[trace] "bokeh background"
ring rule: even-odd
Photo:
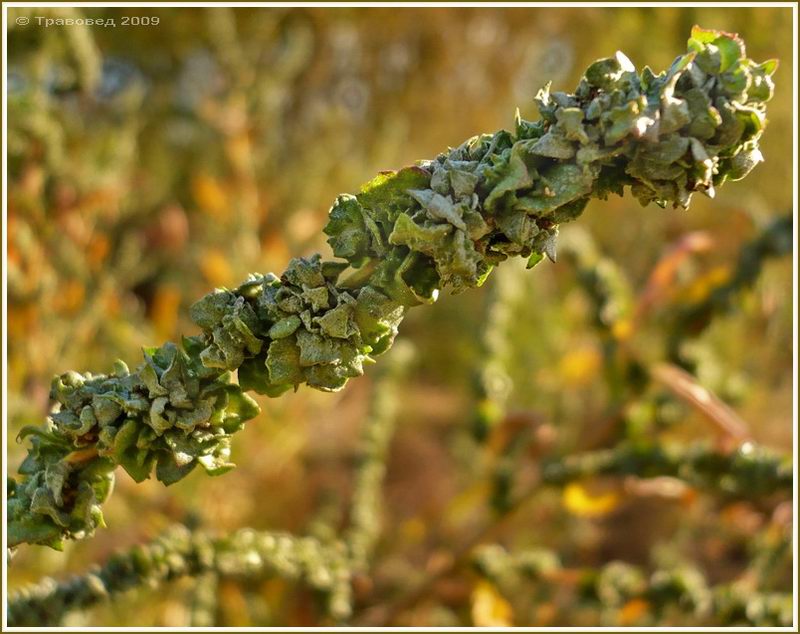
[[[388,462],[383,532],[365,602],[375,607],[437,568],[478,527],[494,522],[490,501],[501,458],[523,479],[541,453],[601,447],[630,436],[688,441],[717,438],[707,416],[659,383],[639,394],[619,367],[617,339],[630,341],[645,364],[663,360],[676,315],[726,283],[742,247],[775,218],[791,212],[792,64],[790,8],[325,8],[138,8],[9,9],[8,57],[8,400],[10,440],[22,425],[44,420],[51,376],[69,369],[109,371],[115,358],[136,361],[141,347],[192,332],[187,307],[215,286],[234,285],[250,271],[282,271],[291,257],[329,251],[321,229],[336,193],[352,191],[380,170],[400,168],[485,131],[512,126],[515,107],[535,118],[532,96],[548,80],[559,90],[572,90],[589,62],[622,49],[637,65],[662,70],[683,50],[692,25],[739,32],[754,60],[781,59],[762,148],[767,161],[744,181],[723,186],[714,202],[698,196],[689,211],[642,208],[630,197],[592,202],[579,222],[562,228],[565,257],[527,272],[511,263],[483,287],[410,313],[400,331],[416,352],[400,390],[400,421]],[[222,533],[246,526],[323,534],[340,526],[351,485],[358,430],[374,380],[369,374],[335,395],[302,389],[263,404],[263,412],[234,442],[235,471],[214,480],[197,472],[168,490],[155,481],[137,485],[122,471],[106,511],[108,528],[60,553],[37,547],[21,548],[9,569],[9,587],[85,569],[115,550],[151,539],[171,523],[189,520]],[[566,492],[543,490],[524,509],[499,523],[492,537],[509,548],[548,547],[576,568],[621,560],[648,568],[668,561],[691,562],[714,584],[747,579],[762,550],[779,552],[762,581],[766,590],[790,592],[791,507],[722,502],[685,490],[652,490],[596,481]],[[779,452],[792,453],[792,270],[789,256],[767,262],[755,286],[737,294],[732,309],[677,345],[677,357],[698,383],[732,407],[758,441]],[[487,587],[467,570],[457,570],[403,612],[400,625],[648,625],[656,623],[647,605],[583,604],[577,589]],[[276,579],[253,584],[222,582],[216,619],[219,625],[311,625],[316,618],[303,591]],[[181,581],[155,593],[144,591],[70,620],[73,625],[185,625],[189,586]],[[600,316],[569,249],[595,251],[622,288]],[[507,413],[483,442],[476,439],[476,411],[488,406],[484,387],[488,345]],[[37,25],[35,16],[116,18],[117,28]],[[506,314],[497,333],[484,328],[498,295]],[[158,25],[121,26],[122,16],[157,17]],[[8,467],[16,471],[25,449],[10,441]],[[689,617],[675,609],[657,623],[686,624]],[[525,437],[524,450],[510,449],[516,437]],[[652,285],[657,269],[667,283]]]

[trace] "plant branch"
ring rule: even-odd
[[[792,597],[790,593],[762,593],[749,591],[740,584],[730,583],[710,587],[701,571],[691,566],[681,566],[649,572],[639,567],[620,561],[610,562],[596,569],[570,569],[562,567],[557,555],[550,550],[537,548],[511,553],[498,544],[485,544],[473,552],[473,562],[478,573],[499,587],[518,590],[520,583],[527,581],[538,581],[579,591],[583,601],[598,605],[617,623],[624,618],[625,608],[636,601],[644,602],[647,614],[658,616],[671,609],[691,614],[700,621],[729,626],[736,625],[786,627],[792,624]]]
[[[212,476],[231,470],[230,437],[259,412],[246,390],[274,396],[304,384],[326,391],[340,390],[350,378],[363,374],[363,364],[390,348],[406,310],[435,300],[444,287],[456,292],[481,285],[495,266],[511,256],[523,256],[532,267],[546,256],[555,260],[558,226],[580,216],[590,199],[623,193],[627,185],[640,203],[688,207],[693,192],[711,194],[726,181],[742,179],[762,158],[757,145],[766,122],[766,104],[773,92],[774,61],[757,64],[746,57],[744,43],[733,35],[693,28],[688,51],[658,76],[646,68],[639,74],[622,52],[591,64],[573,94],[541,90],[535,99],[542,118],[532,123],[517,117],[515,130],[479,135],[431,160],[395,172],[379,174],[356,194],[337,197],[324,230],[337,261],[322,261],[319,255],[292,260],[282,276],[254,274],[234,290],[218,289],[193,305],[190,317],[203,333],[155,348],[145,348],[143,362],[132,371],[120,361],[110,375],[69,372],[55,378],[50,395],[58,405],[43,427],[26,427],[19,435],[32,441],[17,482],[11,478],[8,494],[9,544],[34,543],[60,547],[63,540],[86,537],[104,525],[101,506],[111,492],[115,467],[121,466],[138,482],[155,475],[164,484],[176,483],[199,465]],[[73,451],[95,449],[96,458],[78,462],[65,459]],[[338,278],[347,268],[366,271],[343,288]]]
[[[350,510],[350,524],[343,537],[348,548],[353,572],[366,572],[372,552],[379,537],[381,525],[382,491],[386,469],[387,452],[395,427],[397,410],[396,383],[412,355],[410,348],[398,345],[378,375],[372,391],[368,414],[362,429],[361,443]]]
[[[155,587],[179,577],[188,576],[210,579],[215,575],[249,578],[275,576],[287,579],[300,580],[324,594],[328,612],[337,621],[347,618],[351,610],[350,572],[343,544],[324,544],[313,538],[294,536],[282,533],[243,529],[226,538],[213,538],[201,531],[192,531],[178,524],[151,544],[135,547],[127,552],[115,555],[104,565],[90,572],[61,582],[46,579],[10,596],[8,606],[8,622],[10,626],[51,626],[60,622],[68,612],[87,608],[134,588]]]

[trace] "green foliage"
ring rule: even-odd
[[[477,572],[505,590],[522,584],[550,584],[563,587],[566,592],[571,581],[577,578],[577,586],[574,590],[580,597],[577,602],[582,606],[593,605],[610,615],[626,609],[633,611],[642,606],[655,619],[675,610],[691,614],[699,623],[713,617],[718,624],[726,626],[787,627],[792,623],[792,595],[780,593],[748,593],[735,584],[721,584],[710,588],[701,572],[692,566],[680,565],[650,571],[621,561],[610,562],[596,569],[568,570],[561,562],[556,554],[546,549],[531,549],[511,553],[498,544],[487,544],[475,550],[473,560]]]
[[[365,572],[381,528],[382,489],[388,445],[394,428],[396,414],[395,383],[410,360],[411,351],[402,347],[393,354],[377,377],[359,451],[355,485],[348,529],[341,539],[322,539],[314,537],[298,537],[285,533],[245,529],[223,538],[181,525],[174,526],[153,542],[113,556],[100,569],[60,582],[47,578],[14,594],[9,603],[9,623],[15,626],[58,625],[70,612],[88,608],[137,587],[155,587],[183,576],[195,578],[192,606],[193,625],[214,625],[215,596],[220,580],[226,578],[255,579],[277,577],[303,583],[320,594],[323,613],[335,623],[348,619],[353,609],[352,585],[353,575]]]
[[[72,574],[101,567],[111,552],[147,542],[176,520],[223,538],[246,526],[332,540],[356,527],[355,497],[375,503],[375,496],[357,495],[360,464],[387,472],[377,513],[364,513],[369,566],[353,575],[353,625],[496,626],[714,626],[751,623],[744,601],[704,614],[671,602],[662,612],[640,596],[604,606],[573,577],[619,560],[643,574],[693,567],[709,586],[735,587],[732,598],[787,597],[793,586],[791,494],[785,487],[765,496],[733,496],[671,476],[593,475],[558,486],[541,486],[541,465],[620,446],[660,445],[671,452],[716,447],[724,458],[748,438],[784,457],[791,445],[792,365],[791,257],[793,237],[790,182],[793,103],[782,63],[768,109],[769,125],[759,144],[768,161],[741,183],[692,200],[692,213],[640,210],[631,196],[596,204],[558,237],[558,264],[532,277],[519,257],[495,270],[488,284],[424,310],[405,312],[401,334],[421,351],[393,395],[401,414],[387,455],[362,462],[358,431],[377,379],[396,356],[398,348],[338,395],[305,388],[273,400],[252,394],[265,412],[231,443],[238,470],[210,480],[200,468],[167,490],[154,479],[138,485],[118,469],[113,497],[101,505],[109,529],[57,553],[48,548],[12,548],[7,582],[10,596],[46,575],[66,584]],[[115,8],[10,8],[8,37],[8,421],[10,438],[47,415],[50,378],[67,368],[113,371],[115,358],[141,363],[141,347],[196,333],[189,318],[190,303],[215,287],[237,288],[249,271],[283,271],[292,256],[330,252],[319,229],[342,184],[368,182],[376,169],[396,168],[509,122],[509,104],[520,104],[520,126],[539,125],[531,90],[552,79],[552,90],[571,92],[597,54],[622,48],[638,67],[668,68],[693,22],[743,34],[752,59],[792,58],[791,10],[784,7],[621,7],[599,11],[570,8],[331,9],[321,7]],[[61,624],[73,626],[303,626],[332,624],[322,595],[272,570],[266,576],[210,572],[130,589],[112,601],[68,612]],[[557,552],[565,568],[540,582],[521,580],[497,588],[470,573],[467,548],[485,542],[500,543],[511,552]],[[124,14],[161,19],[157,27],[116,29],[82,26],[40,28],[34,16],[117,19]],[[34,436],[8,447],[9,470],[21,465]],[[352,290],[373,273],[367,261],[355,274],[345,270],[339,278]],[[731,435],[719,424],[725,409],[740,421]],[[751,250],[772,228],[776,249]],[[667,368],[685,384],[679,393],[663,380]],[[738,284],[747,252],[750,282]],[[487,597],[499,608],[487,622]]]
[[[671,335],[668,345],[668,353],[671,358],[686,363],[680,349],[681,342],[688,335],[697,336],[709,326],[716,315],[730,311],[734,300],[744,290],[753,286],[765,265],[770,259],[790,254],[792,250],[792,235],[793,219],[790,213],[775,219],[753,240],[744,247],[740,253],[733,273],[728,280],[699,301],[676,311],[669,318],[668,329]]]
[[[212,476],[230,470],[230,436],[259,411],[244,389],[274,396],[303,384],[333,392],[363,373],[363,364],[390,347],[406,309],[435,300],[441,287],[459,291],[482,284],[494,266],[514,254],[536,261],[544,254],[555,260],[558,225],[578,217],[591,196],[603,198],[628,186],[640,202],[687,207],[694,191],[713,195],[715,186],[744,177],[759,160],[758,141],[765,123],[765,102],[771,98],[774,63],[757,64],[746,57],[743,43],[733,36],[694,28],[687,53],[657,76],[647,68],[638,75],[624,54],[592,63],[573,95],[542,89],[536,99],[542,119],[534,124],[518,118],[515,131],[480,135],[430,161],[373,179],[355,196],[338,197],[325,230],[335,255],[348,262],[323,262],[319,256],[293,260],[282,276],[253,275],[236,290],[216,290],[192,306],[191,317],[204,334],[144,351],[144,362],[132,373],[121,362],[112,375],[66,373],[54,380],[51,396],[59,406],[35,437],[19,483],[9,480],[9,544],[36,543],[58,546],[62,539],[89,536],[102,521],[100,505],[110,493],[114,466],[121,465],[137,482],[148,478],[154,469],[157,479],[169,486],[200,465]],[[230,371],[239,369],[239,384],[232,383]],[[348,264],[356,272],[339,280]]]
[[[60,405],[43,429],[28,426],[20,434],[20,439],[33,434],[32,449],[19,471],[27,478],[20,484],[12,483],[9,502],[9,543],[13,546],[26,541],[57,546],[63,537],[89,536],[97,525],[102,525],[101,504],[111,492],[114,468],[120,464],[138,483],[148,478],[154,469],[159,480],[168,485],[178,481],[200,464],[211,476],[223,473],[233,466],[229,461],[231,435],[258,412],[258,406],[232,382],[229,372],[218,373],[203,366],[197,355],[189,356],[198,347],[187,340],[184,351],[170,342],[157,349],[144,349],[145,362],[132,374],[121,361],[114,374],[96,376],[71,372],[54,378],[50,397]]]
[[[327,545],[309,537],[299,538],[288,534],[256,531],[244,529],[228,537],[215,539],[200,531],[190,531],[182,526],[175,526],[150,545],[135,547],[127,552],[115,555],[101,568],[61,583],[48,579],[15,595],[9,605],[8,621],[11,626],[36,626],[57,624],[70,611],[89,607],[136,587],[155,585],[184,576],[200,576],[215,573],[231,576],[262,576],[279,575],[289,579],[301,580],[324,596],[329,613],[336,620],[348,617],[350,610],[350,574],[342,545]]]
[[[745,443],[738,451],[726,454],[702,445],[686,448],[666,448],[662,445],[650,444],[622,444],[611,449],[585,454],[579,454],[553,461],[543,467],[543,479],[545,483],[563,485],[568,482],[594,475],[630,475],[645,478],[665,476],[679,478],[697,488],[709,490],[725,497],[757,499],[770,494],[790,491],[793,484],[792,466],[785,460],[761,448]]]
[[[348,547],[352,572],[365,572],[368,568],[372,553],[379,538],[382,525],[381,517],[383,502],[382,491],[390,442],[396,425],[397,405],[396,382],[408,363],[412,354],[411,349],[398,347],[384,365],[378,377],[379,388],[372,391],[368,414],[362,431],[353,497],[350,510],[350,524],[344,538]]]
[[[371,279],[391,298],[407,306],[433,299],[438,288],[450,286],[454,292],[480,285],[492,267],[510,255],[539,258],[545,252],[554,260],[557,225],[579,216],[591,196],[603,198],[628,186],[640,202],[687,207],[694,191],[713,196],[715,186],[741,178],[759,161],[758,140],[765,123],[765,103],[772,94],[772,82],[765,69],[745,57],[742,43],[736,37],[719,34],[715,44],[700,42],[697,29],[690,41],[690,53],[677,59],[668,71],[655,76],[648,68],[639,75],[623,54],[593,63],[573,95],[542,89],[536,99],[542,119],[534,124],[518,118],[515,134],[505,131],[477,136],[430,162],[373,180],[357,197],[343,196],[336,200],[326,232],[335,254],[357,268],[372,260],[383,260]],[[718,54],[719,46],[740,51],[734,62],[722,64],[706,61]],[[743,78],[741,84],[728,81],[730,75]]]

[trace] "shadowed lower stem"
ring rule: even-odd
[[[302,581],[325,596],[326,610],[336,621],[349,617],[351,608],[350,569],[345,547],[340,543],[326,544],[310,537],[297,537],[284,533],[243,529],[226,538],[214,538],[201,531],[190,531],[180,524],[167,531],[165,535],[151,543],[114,556],[105,564],[87,573],[59,582],[47,579],[11,595],[8,604],[8,622],[10,626],[50,626],[60,623],[64,616],[73,611],[85,609],[137,587],[155,587],[183,576],[206,578],[212,575],[249,578],[274,576]]]

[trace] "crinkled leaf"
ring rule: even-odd
[[[491,191],[484,204],[489,211],[494,210],[497,203],[506,193],[513,192],[532,186],[533,180],[523,157],[526,152],[537,153],[530,149],[530,144],[536,145],[543,140],[537,140],[520,142],[514,145],[511,151],[507,162],[500,172],[502,175]]]
[[[370,235],[365,224],[363,216],[363,208],[355,196],[346,194],[338,196],[329,213],[329,219],[323,230],[329,237],[327,241],[332,248],[335,256],[349,261],[357,266],[370,256]]]
[[[168,486],[179,481],[188,475],[198,464],[195,460],[182,466],[177,464],[172,454],[167,452],[159,452],[156,467],[156,476],[159,481]]]
[[[270,381],[274,385],[296,385],[303,382],[303,376],[300,366],[300,352],[294,336],[274,341],[269,346],[266,363]]]
[[[294,333],[301,324],[300,318],[296,315],[290,315],[276,323],[275,322],[268,332],[268,336],[273,340],[287,337]]]
[[[445,240],[455,229],[448,224],[425,226],[418,225],[406,214],[400,214],[397,220],[392,233],[389,238],[389,242],[394,245],[404,245],[416,251],[429,255],[433,255],[440,250]]]
[[[520,199],[519,205],[526,213],[540,215],[552,212],[562,205],[585,196],[590,193],[593,181],[592,175],[576,165],[568,163],[563,163],[554,166],[542,175],[542,182],[546,184],[544,194],[539,196],[527,196]]]
[[[576,149],[573,143],[566,138],[563,134],[555,129],[551,129],[548,133],[538,139],[534,140],[524,141],[524,147],[528,153],[543,157],[564,160],[572,158],[575,155]]]

